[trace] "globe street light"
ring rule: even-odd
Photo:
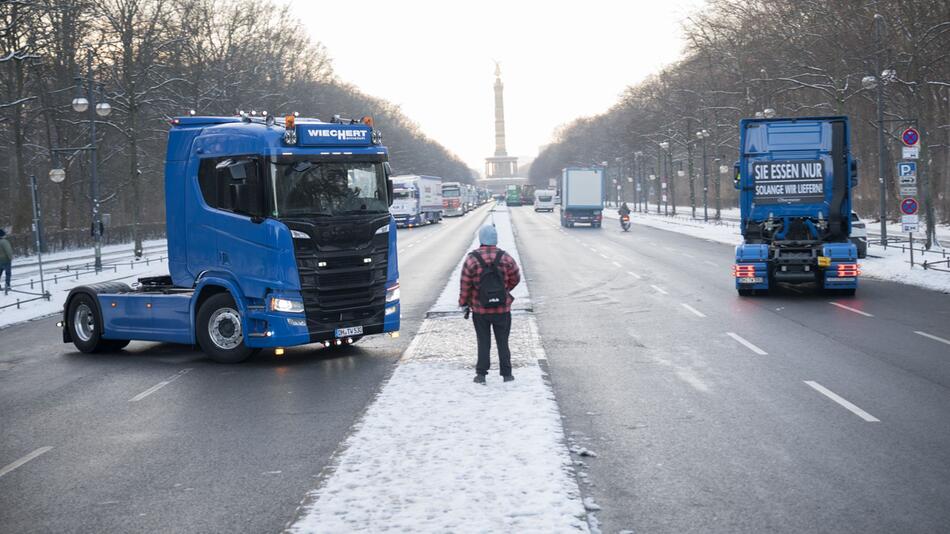
[[[90,48],[87,52],[85,77],[80,76],[76,78],[77,88],[82,91],[84,83],[86,95],[79,94],[72,100],[72,107],[78,113],[88,113],[88,117],[90,136],[90,144],[80,150],[89,150],[91,159],[90,172],[91,178],[90,183],[92,202],[92,234],[94,239],[95,253],[95,272],[100,272],[102,268],[101,254],[102,226],[100,209],[96,125],[96,116],[105,117],[111,113],[111,105],[106,102],[97,102],[97,85],[93,78],[93,53]],[[52,170],[49,177],[55,182]],[[65,177],[64,171],[61,177]]]
[[[54,168],[49,171],[49,177],[52,182],[57,183],[62,183],[65,179],[66,174],[64,169],[60,168]]]

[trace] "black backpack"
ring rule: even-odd
[[[504,252],[500,250],[496,254],[495,259],[490,265],[485,262],[480,253],[476,251],[471,253],[482,266],[482,271],[477,284],[479,301],[481,306],[485,308],[494,307],[500,307],[506,305],[508,295],[504,281],[504,277],[499,267]]]

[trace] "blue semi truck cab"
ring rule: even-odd
[[[387,151],[370,118],[355,120],[335,118],[330,123],[288,115],[283,121],[243,115],[239,117],[183,117],[174,119],[168,136],[165,181],[169,276],[143,278],[131,286],[114,282],[75,287],[64,304],[63,339],[84,352],[119,350],[133,339],[198,345],[216,361],[230,363],[243,361],[262,348],[274,348],[279,355],[284,347],[313,343],[329,346],[353,343],[365,335],[388,333],[396,336],[400,325],[399,288],[395,224],[388,210],[393,198]]]
[[[735,168],[735,186],[740,192],[741,228],[743,242],[736,247],[734,273],[737,292],[743,296],[768,291],[778,283],[813,284],[820,290],[854,295],[860,274],[856,247],[850,242],[852,189],[857,185],[857,165],[851,154],[848,117],[810,117],[804,118],[745,119],[740,122],[740,156]]]

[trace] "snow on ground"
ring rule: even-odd
[[[498,247],[510,254],[520,266],[521,262],[517,249],[507,206],[497,204],[489,212],[484,224],[494,223],[498,234]],[[459,311],[458,300],[462,265],[466,259],[463,255],[435,305],[429,310],[430,314],[435,315],[455,312]],[[526,284],[522,283],[511,292],[514,298],[513,311],[527,311],[532,309],[530,298]],[[480,246],[477,231],[468,250],[470,251]]]
[[[943,292],[950,293],[950,272],[943,272],[935,270],[925,270],[920,264],[923,260],[936,261],[943,259],[950,259],[950,249],[936,247],[922,256],[919,251],[915,251],[915,266],[911,268],[909,251],[893,244],[886,249],[876,245],[870,245],[867,258],[860,261],[862,276],[912,285]],[[634,212],[631,217],[634,224],[633,232],[638,224],[680,233],[703,239],[734,245],[740,244],[741,240],[738,225],[728,222],[721,224],[711,221],[707,223],[683,217],[672,218],[661,215]],[[604,212],[606,217],[616,219],[616,212],[606,208]],[[950,268],[945,264],[938,266],[944,269]]]
[[[47,290],[52,298],[48,301],[43,299],[23,302],[17,307],[15,302],[32,299],[41,292],[38,274],[18,276],[16,262],[13,268],[13,282],[14,290],[5,295],[0,290],[0,328],[21,322],[47,316],[61,311],[69,290],[76,286],[108,281],[122,281],[130,284],[140,277],[168,275],[166,253],[163,248],[155,254],[137,261],[126,260],[122,262],[108,263],[108,258],[103,257],[103,270],[99,273],[80,271],[77,280],[76,271],[67,272],[53,265],[49,270],[44,269]],[[52,256],[51,261],[60,260],[64,261],[69,257],[93,252],[90,248],[88,251],[74,251],[58,253]],[[111,247],[104,247],[102,252],[117,252],[131,249],[129,245],[118,245]],[[29,285],[30,277],[35,280],[32,290]],[[163,241],[147,243],[160,245]],[[30,262],[29,258],[24,258],[21,262]],[[44,266],[48,259],[44,255]]]
[[[588,532],[587,515],[574,474],[554,394],[537,360],[545,358],[534,317],[526,312],[513,314],[511,345],[514,382],[504,383],[498,375],[496,355],[487,385],[473,384],[476,342],[471,322],[457,315],[426,318],[392,376],[344,444],[321,487],[309,493],[295,521],[287,528],[291,532]],[[513,255],[517,255],[508,214],[498,209],[494,215],[501,246]],[[454,311],[458,279],[443,290]]]

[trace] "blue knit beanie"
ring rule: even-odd
[[[498,242],[498,238],[496,228],[492,225],[485,225],[480,229],[479,234],[479,238],[481,245],[496,246]]]

